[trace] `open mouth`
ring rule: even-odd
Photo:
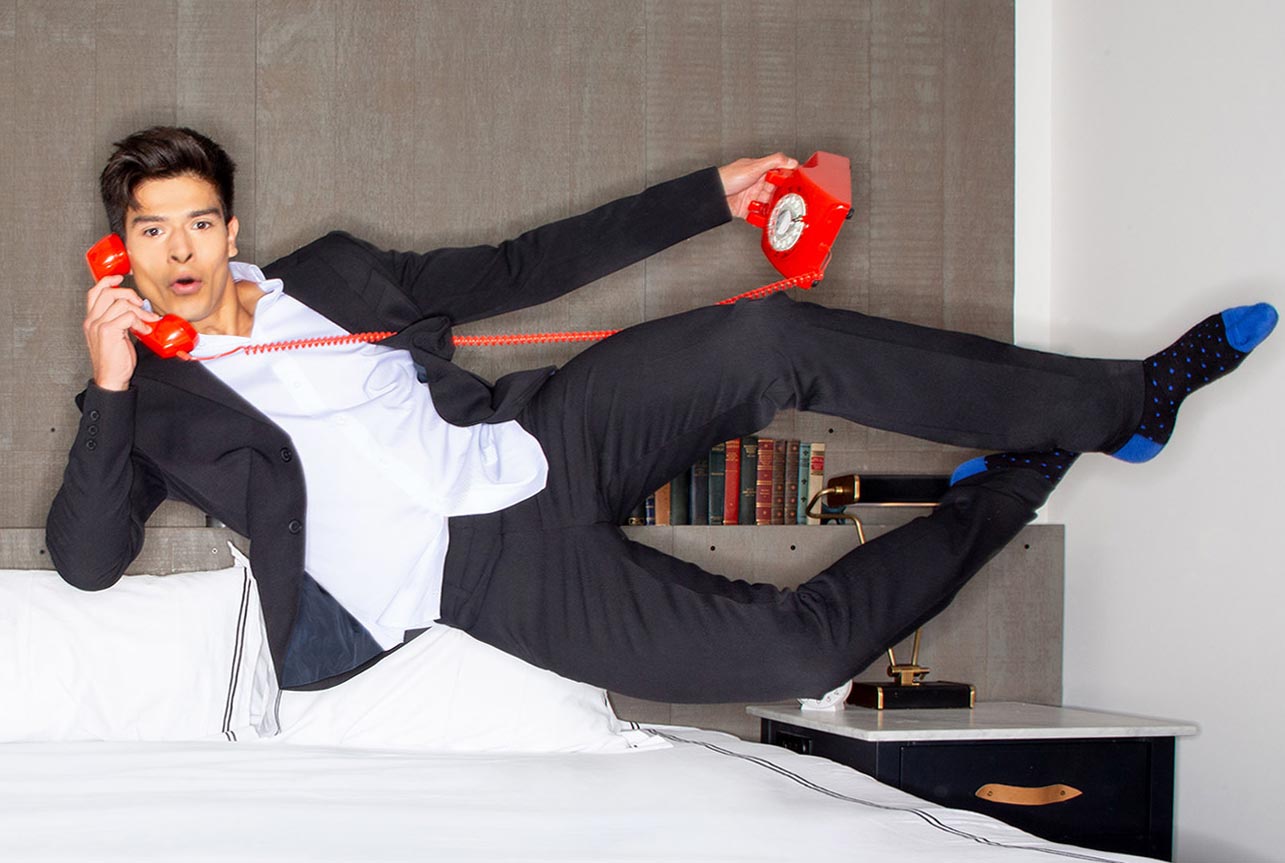
[[[172,283],[171,287],[174,293],[181,295],[188,295],[196,292],[201,287],[201,282],[196,278],[189,276],[185,276],[177,279]]]

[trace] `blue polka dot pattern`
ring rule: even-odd
[[[1179,407],[1188,395],[1234,370],[1248,354],[1231,347],[1228,341],[1223,316],[1219,314],[1210,317],[1194,327],[1166,349],[1144,361],[1145,383],[1144,408],[1137,434],[1162,446],[1170,440]]]

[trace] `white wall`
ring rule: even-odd
[[[1078,0],[1018,0],[1018,105],[1018,219],[1031,214],[1036,221],[1018,236],[1018,338],[1080,355],[1142,356],[1165,345],[1194,321],[1225,307],[1265,299],[1285,309],[1285,3],[1245,0],[1197,2]],[[1177,861],[1279,861],[1285,859],[1285,736],[1278,727],[1285,716],[1285,563],[1285,399],[1285,327],[1229,377],[1184,404],[1170,447],[1151,463],[1134,467],[1100,456],[1082,459],[1047,508],[1050,520],[1068,525],[1064,703],[1192,720],[1201,734],[1178,743]]]

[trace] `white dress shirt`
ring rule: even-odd
[[[496,511],[530,497],[545,487],[548,465],[538,442],[515,421],[462,427],[450,425],[437,414],[428,388],[419,382],[409,352],[376,345],[354,344],[247,355],[243,352],[204,363],[208,369],[287,432],[303,466],[307,495],[305,567],[309,573],[387,649],[402,642],[404,630],[429,626],[439,616],[442,573],[448,543],[447,516]],[[257,305],[250,337],[201,335],[192,356],[210,356],[243,345],[344,334],[344,330],[284,292],[281,279],[267,280],[256,266],[232,262],[233,279],[257,282],[265,293]]]

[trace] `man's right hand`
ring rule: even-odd
[[[150,332],[152,324],[162,317],[141,307],[143,301],[133,290],[120,287],[124,277],[115,274],[99,280],[87,293],[87,313],[83,326],[93,368],[93,378],[96,385],[103,389],[121,391],[127,389],[137,362],[136,350],[129,337],[129,329],[142,333]]]

